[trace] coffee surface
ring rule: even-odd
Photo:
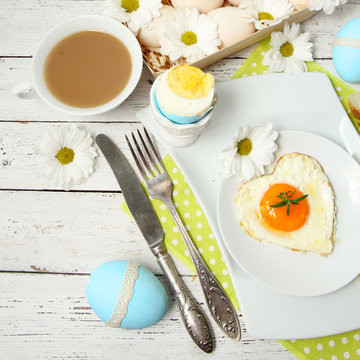
[[[102,32],[94,31],[83,31],[71,35],[65,38],[56,45],[51,51],[46,59],[44,71],[45,81],[48,88],[52,94],[60,101],[73,107],[86,108],[98,106],[106,103],[115,98],[125,87],[129,80],[131,72],[132,64],[130,54],[126,47],[121,41],[110,35]]]

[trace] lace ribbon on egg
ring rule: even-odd
[[[108,321],[107,324],[112,327],[119,327],[127,312],[127,308],[130,301],[133,295],[133,291],[135,282],[137,280],[138,274],[139,265],[132,261],[128,261],[128,263],[121,289],[119,298],[116,304],[115,308],[111,317]]]
[[[354,47],[360,49],[360,40],[359,38],[349,37],[336,37],[334,40],[332,45],[335,46],[335,45],[342,46],[347,46]]]

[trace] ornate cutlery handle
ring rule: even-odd
[[[212,273],[204,262],[188,234],[172,202],[171,203],[167,202],[166,204],[186,245],[196,269],[205,297],[207,303],[213,317],[216,321],[220,328],[224,331],[226,335],[235,340],[239,341],[241,337],[241,329],[237,315],[236,310],[235,310],[226,294]]]
[[[213,340],[209,325],[205,316],[201,308],[200,308],[192,297],[185,285],[179,276],[170,257],[162,245],[161,245],[151,250],[156,256],[159,264],[167,277],[180,310],[182,318],[188,332],[196,344],[205,352],[210,353],[213,349]]]

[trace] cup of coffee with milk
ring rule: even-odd
[[[142,71],[142,53],[137,40],[130,30],[119,22],[111,18],[97,15],[88,15],[73,18],[58,25],[45,36],[39,45],[34,55],[32,63],[32,82],[17,84],[12,91],[21,98],[29,97],[31,93],[35,92],[47,103],[57,109],[72,115],[93,115],[103,113],[116,107],[128,97],[137,85]]]

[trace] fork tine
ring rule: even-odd
[[[155,156],[159,163],[160,161],[161,163],[160,155],[158,153],[157,149],[156,149],[147,130],[144,126],[143,129],[143,130],[148,141],[153,152]]]
[[[150,146],[153,154],[154,154],[155,157],[163,172],[165,172],[165,170],[162,163],[160,156],[146,128],[144,126],[143,128],[144,132]]]
[[[140,139],[144,149],[145,149],[146,153],[152,167],[156,174],[160,174],[160,172],[157,167],[157,162],[154,158],[154,157],[148,147],[144,139],[139,130],[137,130],[138,135]]]
[[[148,181],[147,176],[145,171],[144,168],[139,160],[137,155],[136,154],[126,134],[125,136],[126,140],[129,148],[133,157],[137,167],[142,176],[144,181]]]
[[[145,170],[147,170],[147,175],[149,175],[153,176],[151,169],[149,166],[148,162],[146,160],[138,142],[133,132],[132,133],[132,138],[136,148],[143,166],[145,167]]]

